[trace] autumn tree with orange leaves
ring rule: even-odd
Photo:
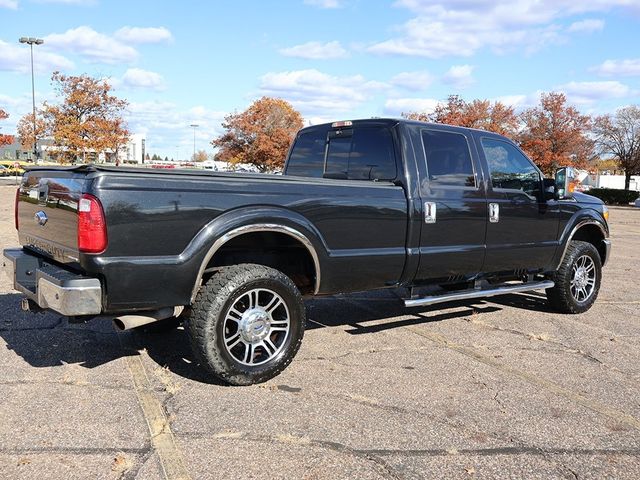
[[[0,133],[0,146],[7,145],[11,144],[13,141],[13,136]],[[4,111],[5,110],[0,109],[0,120],[4,120],[10,116]]]
[[[286,101],[278,98],[262,97],[251,105],[248,109],[241,113],[236,113],[226,116],[222,125],[225,131],[222,135],[211,142],[219,150],[216,159],[233,163],[247,163],[255,165],[261,172],[283,168],[285,159],[289,146],[297,131],[303,127],[303,120],[300,114]]]
[[[30,113],[23,116],[19,121],[17,125],[17,131],[19,140],[21,145],[24,150],[33,151],[34,149],[34,136],[33,113]],[[36,139],[42,139],[46,134],[46,124],[42,112],[36,112],[36,131],[35,133]]]
[[[570,166],[584,168],[594,155],[594,141],[589,138],[588,134],[591,127],[591,118],[587,115],[582,115],[574,106],[567,106],[565,95],[561,93],[551,92],[542,94],[540,98],[540,105],[526,110],[519,116],[525,125],[518,138],[521,147],[545,174],[553,175],[556,168],[564,166]]]
[[[88,154],[97,154],[107,151],[117,155],[118,149],[128,142],[129,133],[122,117],[124,110],[128,103],[110,93],[112,88],[106,80],[94,78],[86,75],[70,76],[55,71],[52,76],[52,83],[61,103],[57,105],[45,104],[43,111],[47,133],[53,137],[54,146],[59,147],[60,162],[79,159],[86,160]]]
[[[487,100],[474,100],[470,103],[465,101],[457,95],[450,95],[445,103],[438,104],[433,113],[423,113],[417,112],[403,113],[402,116],[409,119],[475,128],[493,132],[504,135],[511,136],[516,134],[519,122],[513,108],[498,101],[494,102]]]

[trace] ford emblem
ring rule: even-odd
[[[34,218],[37,224],[41,226],[43,226],[47,223],[48,219],[47,214],[43,211],[39,211],[35,213]]]

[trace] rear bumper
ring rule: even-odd
[[[102,310],[102,288],[100,282],[97,278],[86,277],[69,271],[49,263],[43,258],[30,253],[22,249],[4,249],[3,265],[5,272],[11,280],[14,289],[20,291],[42,308],[52,310],[66,316],[98,315]]]

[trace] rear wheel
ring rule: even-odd
[[[564,313],[581,313],[587,311],[594,303],[598,295],[601,279],[601,261],[598,251],[591,243],[580,241],[572,241],[568,246],[563,262],[554,276],[555,286],[546,290],[548,301],[553,308]]]
[[[246,385],[263,382],[279,374],[293,359],[299,348],[304,334],[305,310],[300,293],[289,277],[274,269],[259,265],[243,264],[225,268],[210,278],[200,290],[187,316],[186,323],[195,357],[200,364],[214,375],[229,383],[236,385]]]

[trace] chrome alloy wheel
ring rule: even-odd
[[[596,270],[594,261],[589,255],[581,255],[572,266],[572,269],[570,287],[571,293],[574,299],[578,302],[583,302],[590,298],[594,291],[596,283]]]
[[[263,364],[274,358],[282,351],[290,331],[290,317],[288,308],[282,297],[272,290],[264,288],[256,288],[245,293],[236,300],[229,309],[224,320],[224,344],[229,354],[238,362],[244,365],[255,366]]]

